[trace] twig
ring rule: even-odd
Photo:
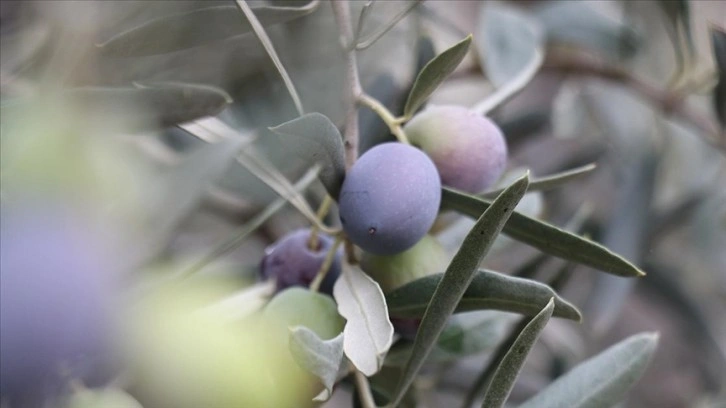
[[[319,225],[324,225],[324,219],[328,212],[333,201],[332,197],[329,195],[327,193],[323,201],[320,205],[316,213],[316,217],[319,223],[314,223],[311,227],[311,233],[308,242],[308,247],[313,250],[317,249],[319,245],[319,234],[320,230]]]
[[[337,235],[332,246],[330,247],[322,265],[321,266],[314,279],[311,283],[309,287],[311,291],[316,292],[318,291],[320,286],[327,275],[334,260],[339,247],[343,241],[343,235]]]
[[[379,101],[365,93],[361,93],[358,98],[358,102],[366,106],[375,112],[384,122],[388,126],[390,131],[401,143],[410,144],[410,143],[401,126],[401,120],[397,118],[382,104]]]
[[[370,387],[368,380],[361,372],[356,369],[355,372],[355,379],[357,388],[358,388],[361,404],[363,408],[376,408],[376,406]]]
[[[423,0],[413,0],[398,14],[392,18],[392,20],[385,24],[376,32],[372,34],[366,39],[354,44],[350,45],[358,50],[363,50],[369,47],[389,31]],[[357,35],[360,35],[362,27],[359,25]]]
[[[584,57],[572,56],[564,57],[555,53],[551,53],[543,65],[543,69],[569,74],[595,77],[618,83],[635,91],[665,114],[682,120],[689,123],[698,129],[706,141],[726,154],[726,136],[718,129],[717,125],[698,112],[691,110],[685,103],[686,94],[676,91],[658,88],[636,77],[622,69],[593,61]]]
[[[348,169],[354,165],[358,155],[358,146],[359,142],[357,100],[362,91],[358,71],[356,51],[353,47],[349,48],[354,36],[353,30],[350,18],[350,6],[348,1],[344,0],[331,0],[331,4],[333,12],[339,31],[341,39],[341,46],[345,52],[347,93],[345,102],[346,116],[346,120],[344,132],[344,137],[346,168]]]

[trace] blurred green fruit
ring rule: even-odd
[[[406,251],[393,255],[377,255],[365,252],[361,261],[361,268],[379,284],[385,294],[405,284],[422,277],[437,273],[441,273],[445,271],[449,261],[449,255],[437,240],[432,235],[425,235],[418,243]]]
[[[435,164],[441,177],[442,184],[460,190],[471,193],[481,192],[494,185],[504,172],[507,160],[507,146],[503,134],[497,125],[488,118],[461,106],[442,105],[430,107],[416,115],[405,125],[404,129],[411,143],[426,152]]]
[[[263,317],[266,317],[283,331],[280,335],[287,339],[288,328],[303,326],[315,332],[321,339],[326,340],[332,339],[342,332],[345,321],[337,312],[337,304],[328,296],[299,287],[292,287],[279,293],[268,303],[263,311]]]

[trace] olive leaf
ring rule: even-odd
[[[581,315],[577,308],[557,295],[551,288],[544,284],[531,280],[514,277],[488,270],[479,270],[475,274],[470,284],[464,293],[454,312],[461,312],[485,309],[490,309],[518,313],[531,316],[537,314],[552,297],[555,303],[554,316],[580,321]],[[387,301],[390,315],[397,317],[422,317],[433,294],[442,278],[443,274],[433,274],[408,283],[388,294]]]
[[[274,133],[289,139],[283,141],[283,147],[289,148],[291,152],[307,161],[320,163],[323,167],[320,173],[320,179],[332,197],[337,198],[345,173],[345,162],[342,136],[334,124],[325,116],[319,113],[310,113],[269,129]]]
[[[640,269],[620,256],[612,252],[604,246],[571,233],[547,223],[525,216],[515,211],[511,216],[505,226],[503,232],[510,237],[539,249],[544,252],[560,258],[583,264],[615,275],[627,277],[637,277],[646,275]],[[486,200],[444,187],[442,197],[442,208],[451,209],[471,217],[477,217],[493,205]]]
[[[713,101],[716,114],[722,129],[726,129],[726,31],[713,26],[711,28],[711,36],[713,45],[714,59],[716,63],[718,75],[718,81],[714,90]]]
[[[561,0],[538,3],[533,9],[533,12],[542,23],[546,31],[547,41],[552,42],[580,46],[590,49],[595,49],[613,56],[630,56],[634,54],[641,42],[639,34],[625,21],[619,21],[597,10],[593,4],[589,2]]]
[[[314,401],[325,401],[329,399],[332,394],[332,390],[337,378],[338,372],[343,359],[343,332],[331,340],[322,340],[311,330],[303,326],[298,326],[290,329],[289,340],[289,348],[294,359],[300,367],[319,378],[325,388],[321,393],[314,398]]]
[[[531,349],[551,317],[554,309],[554,299],[550,299],[546,306],[524,327],[506,353],[493,374],[492,379],[485,394],[482,407],[491,408],[498,408],[503,406],[507,399],[512,389],[520,371]]]
[[[427,63],[419,73],[410,92],[404,108],[404,116],[409,119],[433,92],[455,69],[463,59],[467,53],[473,37],[470,35],[464,39],[443,52]]]
[[[539,178],[533,178],[528,189],[529,192],[546,190],[556,188],[568,182],[587,174],[596,169],[596,163],[591,163],[586,165]],[[479,195],[480,196],[486,198],[494,198],[504,190],[502,189],[496,189],[498,190],[488,191]]]
[[[523,404],[518,408],[546,408],[563,407],[580,408],[613,406],[620,402],[627,392],[642,376],[656,348],[659,337],[657,333],[640,333],[624,340],[582,363],[555,381]]]
[[[357,369],[367,376],[371,376],[380,370],[384,359],[392,343],[394,330],[389,318],[384,296],[378,284],[356,266],[344,264],[342,273],[334,285],[333,294],[338,306],[338,313],[347,320],[344,330],[344,353]]]
[[[527,173],[507,188],[494,202],[490,208],[483,212],[452,260],[436,288],[419,327],[412,352],[397,386],[392,401],[392,407],[400,403],[421,367],[433,348],[446,323],[447,319],[451,316],[473,278],[479,264],[488,251],[492,244],[516,206],[526,192],[529,178]]]
[[[481,22],[478,26],[478,38],[482,40],[477,42],[480,59],[489,80],[498,88],[509,82],[525,69],[541,50],[544,42],[543,31],[539,21],[524,10],[501,2],[489,2],[481,8]]]
[[[103,53],[118,56],[146,56],[182,50],[202,45],[209,42],[222,40],[252,31],[251,23],[240,15],[236,5],[223,5],[203,8],[187,12],[170,15],[157,18],[118,34],[98,45]],[[314,11],[318,5],[319,1],[311,1],[301,7],[277,7],[267,6],[253,8],[253,12],[262,25],[266,26],[286,22],[306,15]]]

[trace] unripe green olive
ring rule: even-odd
[[[263,312],[263,317],[268,317],[275,321],[285,325],[284,335],[287,339],[287,327],[304,326],[317,334],[321,339],[326,340],[336,337],[343,329],[345,321],[338,313],[336,303],[328,296],[299,287],[292,287],[278,293],[266,306]]]
[[[388,293],[405,284],[422,277],[437,273],[444,272],[448,264],[449,256],[439,242],[432,235],[425,235],[418,243],[406,251],[393,255],[377,255],[365,252],[361,260],[361,268],[379,284],[384,293]]]
[[[488,118],[462,106],[443,105],[439,106],[431,106],[413,117],[404,127],[405,132],[411,143],[426,152],[434,163],[441,177],[441,184],[471,193],[478,193],[492,186],[501,176],[505,170],[507,158],[507,145],[500,128]]]

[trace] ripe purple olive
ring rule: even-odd
[[[260,273],[263,279],[275,279],[277,292],[293,286],[300,286],[307,287],[313,281],[322,265],[327,254],[334,242],[333,238],[325,234],[318,233],[318,248],[310,248],[309,241],[311,233],[310,229],[299,229],[284,236],[266,250],[266,254],[260,264]],[[339,249],[327,274],[320,287],[321,292],[331,294],[334,283],[340,274],[342,250]]]
[[[432,106],[414,116],[403,128],[412,144],[419,147],[429,155],[439,171],[443,185],[471,193],[479,193],[492,186],[501,176],[505,170],[507,158],[507,146],[503,134],[497,125],[488,118],[460,106],[444,105],[440,106]]]
[[[422,151],[406,144],[391,142],[375,146],[362,155],[346,175],[339,197],[339,211],[343,228],[351,241],[366,251],[374,254],[387,255],[399,253],[415,245],[427,232],[433,224],[439,209],[441,197],[441,183],[439,175],[433,162]]]

